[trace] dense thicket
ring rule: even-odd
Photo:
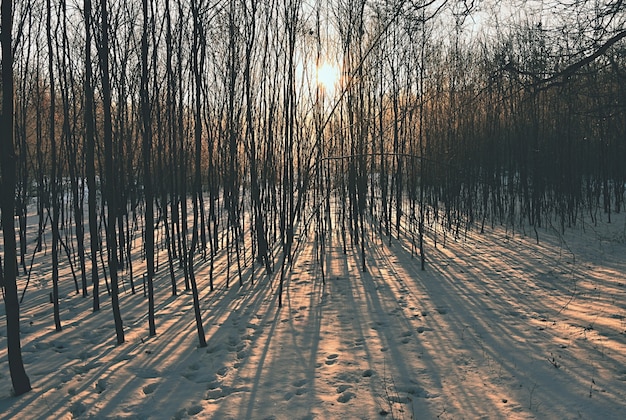
[[[150,333],[155,335],[153,281],[156,272],[166,268],[172,295],[181,287],[193,291],[200,344],[205,342],[195,274],[198,263],[208,265],[212,291],[215,256],[227,254],[226,280],[254,281],[255,272],[277,275],[281,297],[284,277],[297,252],[298,243],[314,233],[321,257],[333,235],[345,248],[358,247],[367,270],[366,240],[409,237],[424,268],[426,240],[434,244],[475,227],[498,224],[517,229],[556,227],[562,230],[585,219],[623,210],[626,184],[626,7],[622,1],[551,3],[541,8],[530,2],[512,11],[507,2],[421,1],[399,2],[352,0],[325,2],[233,0],[144,0],[140,3],[122,0],[78,1],[20,1],[14,12],[15,62],[16,215],[19,220],[19,263],[25,277],[35,253],[46,252],[46,230],[53,229],[54,268],[64,254],[73,278],[77,293],[88,294],[87,279],[91,279],[94,310],[98,310],[101,279],[112,297],[118,343],[124,340],[118,297],[118,270],[124,270],[132,294],[138,272],[148,284]],[[337,64],[341,76],[335,89],[317,83],[317,70],[325,63]],[[27,237],[28,204],[37,211],[38,238]],[[136,268],[138,254],[146,260]]]

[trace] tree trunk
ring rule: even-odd
[[[91,0],[84,0],[85,40],[85,74],[84,87],[85,95],[84,114],[86,153],[86,173],[88,192],[88,212],[90,240],[91,281],[93,288],[93,312],[98,311],[100,307],[99,296],[99,278],[97,262],[97,254],[99,247],[98,234],[98,224],[96,207],[97,189],[95,179],[95,143],[93,101],[92,73],[91,48]]]
[[[58,254],[60,237],[59,232],[59,212],[58,189],[59,184],[57,174],[57,152],[55,130],[55,83],[53,67],[53,59],[51,17],[52,11],[50,0],[47,0],[47,16],[46,33],[48,49],[48,68],[50,80],[50,126],[49,124],[51,170],[50,179],[51,191],[50,198],[52,209],[52,280],[53,288],[51,296],[53,307],[54,322],[56,331],[61,331],[62,329],[60,318],[59,307],[58,270]]]
[[[196,116],[195,123],[194,135],[196,147],[194,182],[193,183],[193,227],[191,244],[188,255],[188,269],[193,298],[194,311],[200,347],[206,347],[207,345],[201,314],[198,290],[195,276],[194,257],[198,243],[198,231],[199,207],[201,203],[201,196],[200,192],[201,186],[201,170],[200,166],[201,140],[200,96],[201,92],[200,85],[201,81],[200,74],[201,69],[200,64],[203,60],[198,61],[198,54],[204,54],[203,48],[200,48],[198,42],[203,41],[202,28],[199,18],[199,13],[198,6],[194,0],[192,6],[194,25],[194,46],[199,47],[194,49],[193,64],[194,80],[196,84],[195,111]]]
[[[31,390],[30,381],[25,371],[21,351],[19,320],[19,306],[17,288],[17,276],[15,226],[14,216],[15,210],[16,161],[13,142],[13,120],[14,116],[13,103],[13,63],[12,40],[12,0],[2,0],[1,6],[1,25],[2,31],[0,37],[2,52],[2,113],[0,121],[0,157],[2,180],[0,186],[2,228],[4,244],[4,267],[0,281],[3,287],[6,316],[8,361],[13,388],[16,396],[21,395]]]
[[[107,215],[106,232],[108,257],[111,282],[111,301],[117,339],[117,343],[121,344],[125,342],[122,320],[119,305],[119,294],[117,248],[115,227],[117,212],[117,194],[115,186],[115,172],[113,156],[112,122],[111,117],[111,90],[109,74],[108,10],[106,0],[101,0],[101,43],[98,49],[102,75],[103,117],[106,188]]]
[[[153,282],[154,274],[154,255],[155,251],[154,242],[154,203],[151,168],[152,129],[148,91],[148,1],[142,0],[143,14],[143,28],[141,46],[141,110],[143,126],[143,155],[145,210],[145,249],[147,273],[148,300],[149,302],[148,313],[149,333],[150,337],[156,335]]]

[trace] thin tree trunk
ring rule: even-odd
[[[58,263],[58,252],[60,239],[59,232],[59,210],[58,191],[57,160],[58,162],[55,129],[55,116],[56,106],[55,95],[56,97],[53,59],[52,36],[51,18],[52,13],[51,0],[47,0],[46,34],[48,50],[48,65],[50,88],[50,122],[49,127],[51,163],[50,185],[51,185],[50,203],[52,207],[52,218],[51,222],[52,232],[52,283],[53,287],[51,297],[53,305],[53,313],[56,332],[62,330],[59,310]]]
[[[109,270],[111,279],[111,302],[118,345],[124,343],[125,339],[119,304],[119,294],[117,248],[115,227],[117,212],[117,194],[115,186],[115,171],[113,155],[112,123],[111,116],[111,89],[109,75],[109,64],[108,17],[107,0],[101,0],[101,44],[98,49],[100,61],[102,76],[103,116],[105,167],[106,179],[107,217],[106,232]]]
[[[14,216],[15,209],[16,159],[13,142],[13,130],[14,106],[12,34],[12,0],[2,0],[0,8],[0,23],[1,29],[0,40],[2,52],[2,113],[0,121],[0,159],[2,178],[0,186],[1,215],[4,249],[4,269],[0,271],[0,282],[3,289],[6,316],[7,334],[7,347],[9,368],[14,392],[17,397],[31,390],[30,380],[25,371],[21,352],[19,310],[17,287],[17,277],[15,225]]]
[[[194,310],[199,341],[199,347],[206,347],[207,345],[201,314],[198,290],[195,276],[194,257],[198,243],[199,213],[199,206],[201,202],[201,196],[200,192],[201,186],[201,166],[200,168],[201,139],[200,96],[201,92],[200,85],[201,81],[200,74],[200,64],[203,60],[201,57],[199,62],[198,54],[204,54],[203,48],[194,48],[193,66],[194,78],[196,85],[195,110],[196,114],[194,135],[196,145],[195,168],[195,173],[193,186],[193,227],[191,244],[188,255],[188,269],[193,298]],[[199,12],[197,3],[192,0],[192,8],[194,23],[194,46],[199,47],[198,43],[203,42],[204,38],[202,32],[203,29],[199,19]]]
[[[88,212],[90,240],[91,281],[93,288],[93,312],[98,311],[100,307],[99,294],[99,278],[97,260],[97,254],[99,247],[99,236],[97,214],[96,206],[97,190],[95,179],[95,143],[93,101],[92,72],[91,49],[91,0],[84,0],[85,40],[85,73],[84,88],[85,96],[84,111],[86,162],[86,173],[88,193]]]
[[[141,110],[143,126],[143,158],[145,207],[145,251],[146,257],[148,297],[148,313],[149,335],[152,336],[156,335],[153,281],[155,269],[154,268],[154,203],[151,168],[152,129],[148,91],[148,0],[142,0],[143,14],[143,26],[141,46]]]
[[[174,120],[174,109],[175,105],[174,96],[174,74],[172,64],[173,52],[171,26],[170,0],[166,0],[165,5],[166,31],[166,77],[167,81],[166,98],[166,131],[165,140],[170,153],[167,159],[169,159],[163,168],[160,174],[162,193],[163,223],[165,234],[168,257],[168,265],[170,274],[172,295],[177,296],[177,285],[174,270],[173,261],[176,256],[176,248],[173,235],[173,229],[170,229],[170,222],[168,218],[168,200],[167,187],[165,177],[166,170],[172,168],[170,175],[172,182],[168,183],[170,187],[169,192],[169,200],[175,201],[174,175],[173,171],[175,156],[174,139],[175,135]],[[166,147],[164,143],[164,145],[160,151],[161,154]]]

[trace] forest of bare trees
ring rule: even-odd
[[[58,332],[64,327],[59,312],[58,283],[73,283],[78,299],[91,298],[96,312],[104,295],[111,300],[117,343],[124,343],[122,291],[145,293],[150,335],[158,334],[154,320],[154,288],[192,291],[200,347],[206,344],[196,273],[199,265],[208,266],[212,291],[215,256],[228,255],[226,286],[254,285],[257,276],[271,276],[282,301],[284,274],[294,264],[301,241],[315,241],[321,262],[329,240],[360,250],[363,271],[368,267],[365,242],[409,238],[421,269],[427,269],[429,247],[496,224],[537,236],[537,229],[548,227],[562,231],[582,221],[624,210],[626,180],[626,6],[622,0],[559,2],[424,0],[413,1],[191,0],[77,0],[13,2],[2,0],[2,59],[1,178],[3,249],[1,278],[6,313],[9,360],[16,395],[31,390],[20,356],[19,299],[28,299],[28,288],[18,290],[16,278],[28,279],[34,255],[49,255],[51,318]],[[326,62],[338,67],[340,76],[335,88],[318,83],[317,69]],[[27,234],[28,218],[36,218],[37,235]],[[59,276],[59,266],[69,267],[70,277]]]

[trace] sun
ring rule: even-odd
[[[318,86],[322,88],[324,92],[328,95],[333,95],[339,83],[340,75],[340,71],[338,66],[325,62],[317,67],[317,82]]]

